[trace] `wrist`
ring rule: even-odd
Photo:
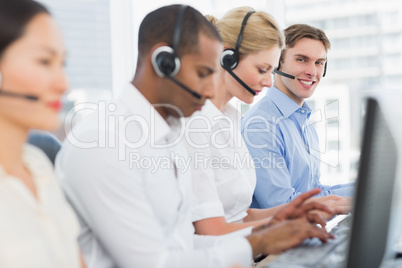
[[[261,237],[261,235],[257,233],[253,233],[246,237],[246,238],[249,242],[251,246],[253,254],[253,259],[255,259],[262,254],[263,254],[263,245]]]

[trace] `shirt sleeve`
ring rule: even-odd
[[[234,234],[230,234],[219,236],[201,236],[195,235],[195,248],[199,250],[207,248],[215,250],[218,258],[213,267],[233,267],[234,264],[239,265],[242,267],[251,267],[252,251],[251,246],[247,240],[243,236],[251,233],[251,228],[245,228],[242,232]],[[249,256],[249,261],[243,257],[245,254]],[[230,255],[230,260],[226,257]]]
[[[64,188],[74,207],[80,212],[99,242],[117,267],[201,267],[229,267],[235,264],[250,264],[252,256],[250,246],[245,238],[235,238],[231,241],[224,242],[216,241],[208,248],[196,249],[190,248],[185,250],[175,245],[170,245],[164,233],[158,217],[152,208],[141,171],[127,168],[128,161],[116,161],[119,148],[104,148],[82,149],[72,146],[63,149],[58,160],[57,169]]]
[[[253,159],[257,177],[257,181],[254,196],[254,202],[257,202],[257,208],[271,208],[281,204],[290,202],[300,194],[293,188],[290,174],[288,170],[284,153],[285,145],[279,131],[275,125],[267,121],[263,123],[253,123],[244,127],[242,134],[244,140]]]
[[[320,187],[322,191],[321,192],[318,196],[325,196],[332,195],[345,196],[352,197],[354,193],[355,186],[355,182],[350,182],[350,183],[335,185],[334,186],[322,185]]]
[[[290,202],[302,193],[297,191],[293,186],[292,178],[288,168],[292,160],[286,155],[285,151],[286,145],[279,129],[276,124],[267,121],[263,123],[261,122],[246,125],[242,131],[243,138],[254,161],[257,177],[257,181],[253,199],[253,207],[262,208],[271,208],[281,204]],[[348,196],[352,196],[354,189],[354,183],[333,186],[329,186],[318,184],[317,186],[323,191],[315,197],[331,195]]]
[[[211,161],[213,157],[210,147],[211,147],[210,140],[210,132],[195,131],[193,132],[189,132],[186,141],[186,147],[189,157],[192,169],[192,187],[194,196],[193,199],[192,218],[193,222],[214,217],[225,217],[223,205],[218,193],[215,181],[215,172],[209,165],[209,161]],[[195,126],[200,127],[199,124]]]

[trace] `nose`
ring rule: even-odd
[[[214,97],[215,95],[215,87],[213,86],[208,86],[206,87],[205,87],[202,93],[202,94],[205,98],[209,98],[209,99]]]
[[[266,74],[261,81],[261,86],[264,87],[268,87],[268,88],[272,87],[273,75],[273,74],[269,72],[268,74],[267,72],[267,76]]]
[[[305,73],[311,77],[315,77],[317,74],[317,66],[316,68],[315,62],[312,62],[310,63],[306,66]]]
[[[57,72],[55,76],[54,87],[60,94],[64,94],[67,91],[68,87],[68,83],[67,79],[66,74],[63,68],[60,68]]]
[[[215,91],[220,89],[217,89],[217,79],[211,79],[209,83],[206,83],[204,87],[202,92],[202,96],[208,99],[215,97]]]

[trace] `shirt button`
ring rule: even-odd
[[[301,113],[305,113],[305,110],[301,110]]]

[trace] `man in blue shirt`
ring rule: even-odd
[[[241,120],[242,135],[254,160],[257,177],[257,183],[251,207],[256,208],[268,208],[292,201],[299,195],[314,188],[321,188],[320,196],[336,195],[341,196],[352,196],[354,183],[332,186],[328,186],[320,184],[320,160],[319,141],[315,128],[308,122],[312,109],[303,101],[312,96],[322,77],[325,76],[327,52],[330,47],[330,42],[322,30],[303,24],[295,24],[285,29],[286,46],[281,55],[279,65],[275,72],[274,86],[268,90],[266,96],[247,112]]]

